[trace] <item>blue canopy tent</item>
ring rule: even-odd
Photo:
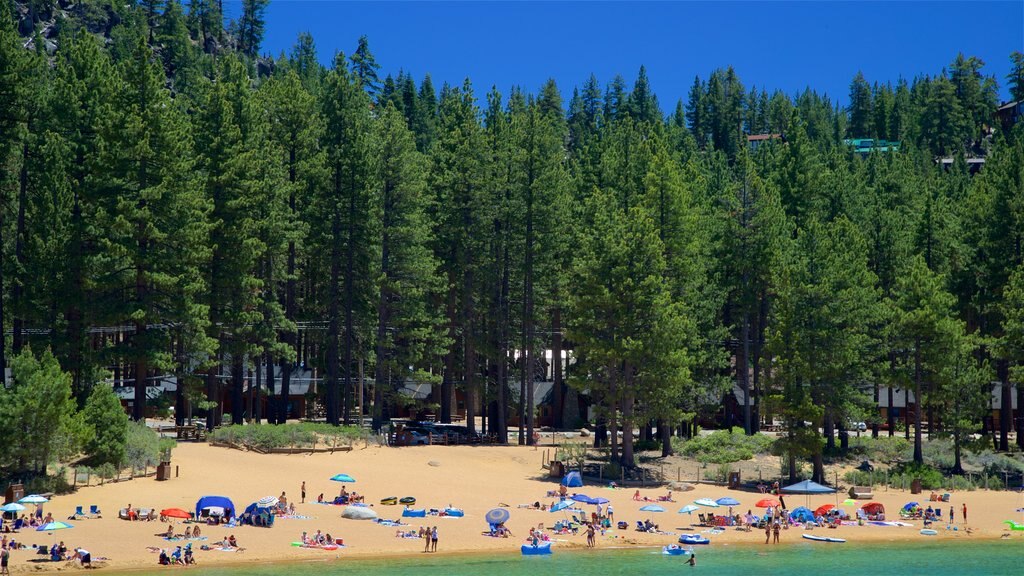
[[[262,505],[258,502],[254,502],[247,507],[239,518],[240,524],[247,524],[257,526],[269,527],[273,526],[275,516],[273,507]]]
[[[809,507],[809,499],[810,495],[834,494],[837,491],[834,489],[809,480],[805,480],[781,489],[781,492],[788,494],[798,494],[807,495],[806,501]]]
[[[804,494],[811,495],[836,493],[835,489],[819,484],[810,480],[805,480],[795,484],[782,488],[782,492],[790,494]]]
[[[582,487],[583,485],[582,477],[578,471],[572,471],[565,475],[561,481],[561,484],[567,487]]]
[[[221,496],[204,496],[197,501],[196,508],[196,518],[201,518],[203,509],[218,509],[222,511],[222,515],[229,518],[236,513],[235,506],[229,498]]]

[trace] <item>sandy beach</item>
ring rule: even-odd
[[[541,467],[542,451],[516,446],[434,446],[395,448],[371,446],[333,454],[265,455],[196,443],[182,443],[174,451],[173,462],[180,476],[162,482],[146,478],[80,489],[76,494],[55,497],[44,509],[65,520],[77,506],[97,505],[103,512],[103,518],[70,521],[74,528],[50,534],[25,529],[16,537],[27,544],[51,544],[56,540],[88,549],[102,570],[134,570],[157,566],[157,554],[149,549],[176,546],[157,535],[168,527],[159,521],[131,522],[118,519],[117,510],[126,506],[161,509],[175,507],[192,510],[201,495],[222,495],[231,498],[239,509],[264,496],[279,496],[283,490],[301,518],[279,518],[272,528],[203,526],[206,544],[234,533],[242,550],[233,552],[195,550],[199,566],[422,554],[423,540],[395,538],[396,528],[341,518],[342,507],[315,503],[320,492],[330,501],[342,486],[328,479],[336,473],[348,473],[358,481],[345,487],[363,494],[382,518],[399,519],[403,507],[379,505],[380,498],[414,496],[417,508],[443,508],[450,505],[465,510],[465,518],[405,518],[413,530],[426,523],[439,529],[438,554],[465,553],[516,553],[532,525],[549,527],[564,514],[517,507],[538,501],[550,504],[557,499],[544,496],[558,486]],[[938,536],[920,536],[921,520],[907,527],[845,526],[832,530],[817,528],[813,534],[844,538],[851,542],[996,539],[1007,536],[1024,539],[1024,532],[1007,532],[1004,519],[1020,520],[1021,495],[1015,492],[974,491],[953,493],[951,503],[942,504],[944,517],[951,505],[956,509],[958,531],[947,531],[944,524],[936,525]],[[674,493],[674,502],[658,502],[667,509],[663,514],[638,511],[646,503],[633,500],[635,488],[614,489],[590,484],[575,491],[611,500],[616,520],[635,521],[649,518],[672,536],[613,530],[598,538],[598,547],[661,546],[675,542],[679,533],[704,531],[708,528],[689,527],[698,517],[675,513],[681,507],[703,497],[715,499],[730,495],[741,503],[734,511],[744,513],[763,495],[702,484],[691,491]],[[41,562],[31,549],[12,552],[11,571],[17,573],[76,568],[77,564]],[[485,512],[501,505],[509,505],[512,538],[500,539],[480,534],[486,529]],[[928,495],[881,489],[873,500],[885,504],[888,520],[899,520],[898,510],[911,499],[927,505]],[[344,540],[345,548],[331,552],[290,546],[305,531],[311,533],[321,530]],[[712,537],[712,545],[764,545],[764,532],[729,529]],[[553,535],[559,548],[584,548],[587,540],[581,535]],[[782,531],[782,545],[802,542],[799,528]],[[837,501],[834,495],[810,496],[810,508]],[[788,496],[785,501],[791,509],[809,502],[806,496]],[[666,489],[647,488],[640,493],[652,499],[666,494]],[[299,503],[299,487],[304,480],[307,486],[307,503]],[[967,504],[969,532],[964,530],[960,506]],[[179,523],[175,529],[180,532],[187,526]]]

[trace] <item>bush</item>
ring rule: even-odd
[[[60,494],[68,493],[72,491],[72,486],[68,483],[65,470],[61,468],[53,476],[37,476],[29,480],[25,485],[26,493],[31,494],[55,493]]]
[[[319,423],[295,423],[284,425],[228,425],[215,430],[209,435],[210,441],[228,443],[265,451],[277,448],[288,448],[311,447],[315,445],[328,446],[338,446],[351,445],[354,441],[367,438],[367,433],[364,429],[354,426],[335,426]]]
[[[890,478],[890,484],[894,483],[894,478],[902,480],[908,487],[914,479],[920,479],[922,488],[929,490],[938,489],[942,489],[944,476],[942,472],[934,467],[927,464],[907,463],[897,468],[895,476]]]
[[[657,440],[645,440],[639,441],[639,440],[634,442],[634,452],[655,451],[660,451],[661,447],[661,442]]]
[[[153,430],[146,426],[144,422],[132,422],[127,426],[126,453],[123,464],[129,466],[134,469],[138,469],[159,464],[161,459],[160,442],[159,435]]]
[[[588,455],[589,448],[586,443],[566,443],[559,446],[555,452],[555,459],[564,462],[569,469],[581,469]]]
[[[891,437],[885,436],[874,438],[867,436],[849,438],[850,453],[863,458],[886,463],[894,463],[904,460],[912,447],[911,443],[904,438],[896,436]]]
[[[742,429],[738,428],[717,431],[705,436],[698,436],[686,441],[679,439],[673,439],[674,448],[677,453],[692,457],[703,463],[723,464],[751,459],[756,454],[763,454],[768,453],[774,440],[769,436],[762,434],[746,435]]]

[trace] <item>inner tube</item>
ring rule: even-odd
[[[388,497],[381,499],[380,503],[383,505],[395,505],[399,502],[398,501],[397,497]]]
[[[688,553],[688,550],[677,545],[669,545],[663,547],[663,554],[668,555],[683,555]]]
[[[409,496],[411,497],[404,497],[399,500],[399,504],[400,503],[404,505],[408,505],[415,504],[416,502],[416,498]]]
[[[539,542],[536,547],[531,544],[523,544],[521,547],[521,551],[522,555],[549,555],[552,553],[551,548],[551,542]]]
[[[919,534],[933,536],[938,534],[937,530],[931,529],[921,529]]]

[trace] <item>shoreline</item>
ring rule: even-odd
[[[117,520],[117,509],[127,506],[161,509],[175,507],[193,511],[200,496],[219,495],[230,497],[237,509],[268,495],[297,495],[300,483],[307,482],[307,503],[295,502],[297,518],[279,518],[272,528],[203,526],[208,545],[234,534],[245,551],[233,553],[195,550],[199,569],[323,563],[423,559],[423,540],[394,537],[397,530],[414,531],[421,525],[438,525],[440,551],[426,556],[451,559],[518,556],[530,527],[549,526],[566,515],[518,507],[538,501],[550,504],[554,499],[545,495],[558,485],[539,468],[537,452],[528,446],[373,447],[335,454],[264,455],[201,444],[179,444],[172,463],[181,470],[180,476],[166,482],[148,478],[79,489],[76,493],[56,497],[43,508],[64,519],[78,506],[99,505],[104,518],[70,521],[74,528],[52,534],[22,531],[20,542],[50,545],[57,540],[89,550],[94,558],[107,557],[111,560],[96,564],[99,570],[123,573],[153,573],[158,556],[146,548],[173,548],[177,545],[155,535],[167,528],[167,523]],[[680,533],[707,532],[709,527],[692,526],[698,515],[678,515],[676,509],[697,499],[730,496],[741,502],[732,513],[745,513],[763,494],[701,484],[686,492],[673,492],[674,502],[663,502],[666,512],[649,514],[638,509],[648,503],[631,500],[635,490],[589,485],[571,491],[611,500],[616,519],[634,527],[636,521],[649,518],[672,536],[616,529],[599,538],[596,553],[613,550],[655,550],[676,542]],[[818,528],[810,533],[844,538],[853,546],[911,545],[937,541],[988,542],[1010,533],[1014,542],[1024,542],[1024,532],[1007,532],[1001,521],[1021,517],[1011,511],[1021,507],[1024,495],[1013,492],[974,491],[953,494],[953,503],[944,503],[944,517],[949,506],[970,505],[972,534],[944,530],[945,522],[935,524],[938,536],[920,536],[920,520],[907,527],[843,526],[835,530]],[[402,507],[377,504],[385,496],[415,496],[418,508],[439,508],[449,505],[465,509],[465,518],[400,518],[408,525],[400,528],[341,518],[342,507],[315,504],[318,493],[332,499],[341,486],[328,480],[337,473],[351,474],[357,481],[346,488],[364,495],[381,518],[401,517]],[[33,562],[39,557],[26,550],[12,553],[10,569],[15,574],[78,570],[77,562]],[[711,547],[771,548],[762,542],[763,531],[727,530],[712,537]],[[346,548],[339,551],[312,551],[289,546],[305,531],[311,534],[319,530],[344,540]],[[484,537],[486,511],[508,503],[510,539]],[[922,496],[891,489],[874,495],[893,519],[904,503]],[[548,531],[559,553],[586,553],[585,535],[555,535]],[[812,543],[799,537],[804,529],[793,527],[782,532],[781,547]],[[835,495],[799,497],[790,504],[816,506],[837,501]],[[652,498],[664,496],[667,488],[646,488],[641,495]],[[185,525],[177,523],[174,531],[183,532]],[[726,507],[706,511],[726,513]]]

